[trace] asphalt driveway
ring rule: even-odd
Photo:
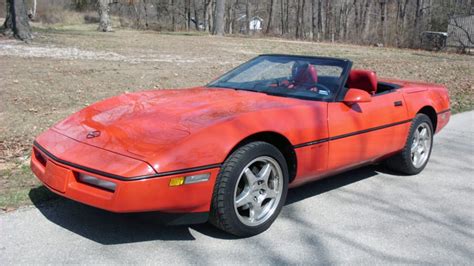
[[[82,263],[119,264],[187,264],[316,264],[339,263],[362,264],[374,263],[421,264],[473,264],[474,257],[474,111],[455,115],[446,129],[435,137],[435,144],[431,160],[425,171],[416,176],[399,176],[379,166],[367,167],[301,187],[290,191],[287,203],[280,216],[269,230],[259,236],[243,239],[235,239],[206,224],[193,226],[165,227],[148,215],[135,214],[119,215],[103,211],[64,199],[60,199],[43,205],[28,207],[12,212],[0,214],[0,264],[33,263],[46,264]]]

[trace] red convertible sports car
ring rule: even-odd
[[[352,62],[346,59],[285,55],[261,55],[234,69],[204,87],[174,90],[156,90],[122,94],[91,105],[53,126],[35,140],[31,158],[31,170],[53,192],[76,201],[114,212],[157,212],[179,214],[178,223],[204,222],[208,220],[222,230],[240,236],[254,235],[264,231],[273,223],[285,202],[288,189],[344,171],[372,163],[383,162],[392,169],[408,175],[420,173],[428,162],[433,144],[433,136],[448,123],[450,116],[449,96],[446,88],[439,85],[377,78],[374,71],[352,69]]]

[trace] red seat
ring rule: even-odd
[[[376,93],[377,89],[377,77],[375,72],[366,70],[359,70],[355,69],[350,71],[349,77],[347,81],[347,87],[350,88],[354,88],[364,90],[371,94],[372,95]]]
[[[294,85],[295,87],[300,86],[306,86],[310,88],[314,87],[317,82],[318,79],[317,75],[317,71],[312,64],[306,64],[301,66],[300,66],[296,69],[294,77]]]

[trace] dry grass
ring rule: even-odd
[[[17,168],[22,164],[34,137],[58,121],[91,103],[123,92],[151,88],[187,87],[204,84],[231,68],[261,53],[283,53],[345,57],[354,61],[355,67],[376,70],[379,76],[413,80],[421,80],[445,84],[450,90],[453,110],[457,112],[473,109],[474,60],[470,56],[388,48],[380,48],[292,41],[277,39],[221,38],[198,34],[172,34],[121,30],[111,33],[100,33],[95,31],[97,25],[88,24],[84,25],[65,25],[53,28],[37,28],[38,35],[31,46],[0,39],[0,154],[0,207],[22,205],[29,189],[38,185],[31,174],[23,167]]]
[[[52,5],[39,11],[36,16],[35,20],[40,22],[44,24],[54,24],[55,26],[60,25],[67,25],[80,24],[84,22],[84,15],[81,13],[75,12],[68,10],[63,8],[65,7]]]

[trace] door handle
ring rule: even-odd
[[[401,101],[395,101],[394,104],[395,107],[398,107],[403,106],[403,102]]]

